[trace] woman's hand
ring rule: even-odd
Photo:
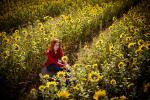
[[[63,62],[63,61],[58,59],[58,63],[60,64],[64,64],[65,66],[69,64],[67,62]]]
[[[58,62],[56,63],[60,64],[64,64],[65,65],[61,68],[66,69],[65,67],[71,66],[66,62],[62,62],[62,61],[58,59]]]
[[[67,62],[63,62],[65,66],[68,66],[68,63]]]
[[[66,66],[68,66],[66,67],[70,66],[67,62],[65,65]]]
[[[61,62],[57,62],[59,64],[63,64]]]
[[[58,59],[58,63],[62,63],[62,61]]]

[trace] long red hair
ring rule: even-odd
[[[63,55],[63,53],[60,41],[58,40],[60,39],[54,38],[53,38],[50,43],[48,49],[48,51],[52,53],[52,55],[57,56],[55,57],[61,58]],[[54,45],[57,43],[59,43],[59,47],[57,51],[56,52],[55,54]]]

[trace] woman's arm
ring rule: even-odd
[[[56,64],[58,66],[63,67],[65,65],[61,63],[60,63],[53,59],[52,55],[51,54],[47,54],[48,56],[48,61],[52,64]]]

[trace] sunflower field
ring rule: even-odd
[[[149,100],[150,86],[150,31],[150,3],[146,0],[24,0],[2,0],[0,3],[2,11],[0,11],[0,79],[0,93],[1,97],[10,100]],[[56,37],[61,41],[64,52],[65,55],[60,59],[69,63],[65,67],[67,71],[60,71],[55,75],[43,74],[41,71],[47,58],[45,54],[51,40],[51,39]],[[48,79],[53,79],[52,81]]]

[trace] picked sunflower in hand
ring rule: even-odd
[[[68,62],[68,57],[66,56],[64,56],[60,59],[64,62]]]

